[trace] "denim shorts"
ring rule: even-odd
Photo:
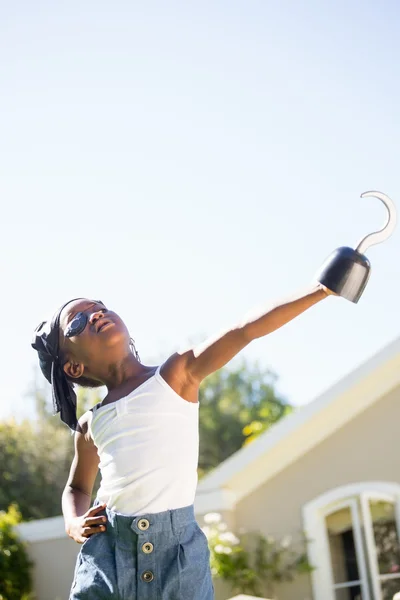
[[[82,544],[77,560],[74,577],[69,600],[214,600],[214,593],[209,560],[210,556],[207,539],[195,519],[193,506],[154,514],[142,515],[135,517],[117,513],[107,508],[98,514],[107,516],[106,531],[92,535]]]

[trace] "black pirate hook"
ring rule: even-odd
[[[317,274],[316,279],[323,285],[335,293],[357,304],[366,286],[370,276],[371,268],[370,262],[364,254],[367,249],[371,246],[382,242],[389,238],[395,229],[397,220],[397,213],[396,208],[393,202],[386,194],[375,191],[368,191],[361,195],[362,198],[369,197],[375,197],[382,201],[388,212],[388,218],[386,223],[383,228],[378,231],[369,234],[362,239],[355,250],[349,247],[341,247],[336,249],[326,260]]]

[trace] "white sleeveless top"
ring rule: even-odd
[[[197,484],[197,472],[199,449],[199,404],[183,400],[162,378],[159,366],[155,374],[127,396],[104,406],[94,407],[89,430],[100,457],[101,484],[97,494],[98,501],[106,503],[111,510],[128,515],[140,515],[146,513],[156,513],[193,505]]]

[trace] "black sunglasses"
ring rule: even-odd
[[[65,336],[69,338],[80,335],[85,329],[88,322],[88,315],[82,312],[78,312],[74,317],[68,325],[65,331]]]
[[[80,335],[86,327],[88,322],[88,317],[86,313],[82,312],[78,312],[73,318],[66,328],[65,333],[65,337],[72,337]],[[99,304],[104,304],[100,301],[95,301]],[[106,310],[104,307],[104,311]]]

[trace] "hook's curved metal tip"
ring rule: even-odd
[[[384,202],[388,200],[389,202],[393,203],[393,201],[384,193],[377,191],[366,191],[360,195],[361,198],[368,197],[375,197],[383,201]]]
[[[357,247],[357,251],[363,254],[369,246],[385,241],[393,232],[396,226],[397,220],[397,210],[392,200],[384,193],[377,191],[368,191],[361,194],[361,198],[370,197],[375,197],[381,200],[384,204],[388,212],[388,220],[382,229],[376,232],[370,234],[361,240]]]

